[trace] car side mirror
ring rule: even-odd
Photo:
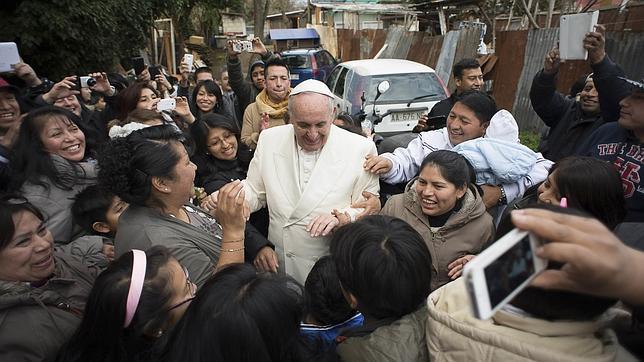
[[[377,88],[379,95],[382,94],[386,93],[389,89],[390,88],[390,84],[389,81],[385,80],[378,84]]]

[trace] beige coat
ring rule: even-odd
[[[430,227],[428,216],[423,213],[415,188],[416,178],[407,184],[405,193],[392,196],[381,210],[381,214],[400,218],[410,224],[423,238],[430,252],[432,260],[432,275],[431,290],[435,290],[451,280],[448,276],[448,265],[458,258],[468,254],[478,254],[486,243],[492,239],[495,231],[492,218],[486,211],[481,196],[475,191],[468,190],[464,197],[462,208],[450,217],[443,227],[435,228]]]
[[[261,115],[262,112],[266,112],[273,109],[256,101],[253,103],[249,104],[244,113],[241,134],[241,141],[253,150],[256,149],[260,133]],[[283,116],[278,118],[274,117],[269,117],[269,128],[286,124]],[[267,109],[262,109],[263,106]]]
[[[361,192],[366,191],[377,194],[380,190],[377,176],[363,170],[364,157],[368,154],[376,154],[375,144],[364,137],[349,132],[332,125],[326,143],[322,149],[305,190],[300,193],[297,149],[293,125],[285,125],[264,130],[260,136],[257,149],[250,164],[245,185],[246,198],[253,212],[268,205],[270,222],[268,239],[275,243],[275,250],[278,255],[280,272],[290,275],[300,282],[304,282],[311,268],[320,257],[328,254],[330,237],[311,237],[305,228],[314,217],[321,214],[330,214],[333,209],[343,210],[362,198]]]
[[[463,280],[459,279],[438,289],[429,296],[427,303],[429,314],[426,335],[431,361],[443,362],[448,361],[478,361],[482,362],[507,361],[636,361],[633,357],[620,346],[614,332],[609,329],[603,329],[600,322],[594,321],[585,322],[569,321],[548,321],[509,313],[502,310],[486,321],[478,320],[471,315],[469,301]]]

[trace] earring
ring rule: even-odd
[[[164,191],[168,191],[168,188],[164,188]]]
[[[158,338],[162,336],[163,335],[163,331],[162,330],[158,330],[155,334],[155,337]]]

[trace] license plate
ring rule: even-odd
[[[402,112],[392,113],[391,116],[391,122],[400,122],[417,121],[427,112],[420,111],[416,111],[414,112]]]
[[[290,74],[290,80],[299,80],[299,74]]]

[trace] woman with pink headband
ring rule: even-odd
[[[163,347],[167,333],[181,318],[195,295],[197,287],[190,279],[187,269],[181,266],[164,246],[155,246],[146,251],[134,250],[123,255],[112,263],[97,279],[88,299],[84,317],[75,333],[62,350],[59,357],[59,361],[147,361],[158,360],[159,352]]]

